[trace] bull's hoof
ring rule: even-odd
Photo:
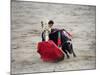
[[[70,59],[70,57],[71,56],[67,55],[67,59]]]
[[[73,55],[73,57],[78,57],[75,55]]]

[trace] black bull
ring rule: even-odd
[[[61,40],[61,47],[64,53],[66,54],[67,58],[71,57],[68,55],[71,54],[73,54],[74,57],[76,57],[76,55],[73,49],[73,46],[71,42],[72,40],[69,38],[67,38],[69,37],[64,34],[64,30],[66,33],[67,35],[68,33],[66,31],[67,30],[61,29],[62,30],[55,29],[51,29],[51,33],[49,35],[49,39],[53,41],[54,41],[54,42],[57,46],[58,38],[58,32],[60,32]],[[45,41],[44,36],[44,31],[42,34],[42,41]],[[68,53],[69,53],[69,54],[68,54]]]

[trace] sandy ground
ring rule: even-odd
[[[96,60],[95,62],[96,58],[95,51],[96,51],[95,46],[95,14],[96,14],[95,10],[96,10],[95,6],[74,5],[66,4],[53,4],[43,3],[25,2],[22,1],[20,2],[13,1],[11,6],[12,8],[11,14],[12,16],[12,20],[11,28],[12,32],[11,45],[11,68],[12,74],[27,73],[46,72],[64,71],[75,70],[91,69],[95,69],[97,67],[95,66]],[[73,41],[74,50],[77,56],[76,58],[71,57],[70,59],[65,58],[64,60],[57,63],[50,63],[44,62],[40,59],[40,55],[37,52],[37,44],[40,40],[41,42],[41,32],[40,21],[43,20],[45,19],[43,18],[51,19],[55,21],[55,28],[63,28],[72,33],[73,39],[72,37]]]

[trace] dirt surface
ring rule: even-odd
[[[93,69],[95,69],[96,58],[95,50],[96,52],[95,46],[96,42],[95,44],[95,16],[96,12],[94,11],[96,10],[95,6],[74,5],[66,4],[58,4],[42,3],[18,1],[13,1],[11,6],[12,8],[11,14],[12,16],[11,22],[12,20],[11,28],[12,32],[11,43],[11,63],[12,67],[11,68],[12,74],[27,73],[46,72],[66,71],[73,70]],[[72,37],[73,42],[74,50],[77,56],[76,58],[71,57],[70,59],[67,59],[67,57],[64,58],[64,60],[57,63],[50,63],[44,62],[40,59],[40,55],[37,52],[37,44],[40,40],[41,42],[41,28],[40,24],[41,20],[44,20],[44,18],[51,19],[55,21],[54,29],[55,28],[63,28],[65,29],[72,34],[73,38]]]

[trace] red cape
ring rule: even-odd
[[[42,60],[44,61],[48,61],[53,62],[58,61],[64,59],[64,52],[63,54],[62,49],[61,51],[53,41],[49,40],[50,41],[46,41],[40,42],[38,44],[38,51],[37,51],[40,55]]]

